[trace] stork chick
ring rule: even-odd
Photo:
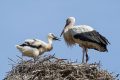
[[[34,58],[34,59],[40,55],[41,55],[45,52],[51,51],[53,48],[52,44],[53,40],[58,40],[60,39],[55,36],[54,35],[53,33],[49,33],[48,36],[48,43],[45,43],[44,41],[37,39],[29,39],[25,40],[25,42],[24,43],[20,45],[16,45],[16,47],[21,53],[22,51],[22,56],[25,56]]]
[[[65,42],[66,42],[68,46],[72,46],[76,44],[78,44],[83,50],[82,64],[83,62],[84,64],[84,57],[86,53],[86,64],[88,60],[88,49],[94,49],[98,51],[103,52],[108,51],[107,48],[107,46],[109,42],[105,37],[100,34],[95,30],[91,27],[87,25],[81,25],[75,26],[75,19],[74,17],[70,17],[66,20],[66,24],[60,36],[62,36],[62,34],[63,34]]]

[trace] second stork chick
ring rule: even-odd
[[[35,59],[40,55],[41,55],[45,52],[51,51],[53,48],[52,44],[53,40],[58,40],[60,39],[56,37],[53,33],[49,33],[48,36],[48,43],[45,42],[41,40],[37,39],[26,39],[25,42],[19,45],[16,45],[16,47],[21,53],[22,51],[22,56],[24,56],[31,57]]]

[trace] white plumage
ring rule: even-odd
[[[86,53],[86,63],[88,60],[88,55],[87,53],[88,49],[94,49],[99,51],[102,52],[108,51],[107,48],[108,43],[109,43],[107,39],[103,36],[100,34],[95,30],[91,27],[87,25],[83,25],[75,26],[75,19],[74,17],[70,17],[66,20],[66,24],[60,36],[62,36],[62,34],[63,34],[65,42],[66,42],[68,46],[72,46],[76,44],[77,44],[81,47],[83,48],[83,56],[82,61],[84,64],[84,56]]]
[[[16,45],[16,48],[19,49],[20,52],[22,52],[22,56],[24,56],[33,57],[34,59],[40,55],[41,55],[45,52],[51,51],[53,47],[52,45],[52,41],[54,40],[58,40],[60,39],[55,36],[54,35],[53,33],[49,33],[48,36],[48,43],[45,43],[44,41],[37,39],[26,39],[25,42],[20,45]]]

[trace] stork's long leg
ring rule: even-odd
[[[85,48],[86,58],[86,63],[87,63],[89,59],[88,52],[87,54],[88,50],[89,49]]]
[[[85,53],[85,48],[83,48],[83,54],[82,59],[82,63],[84,63],[84,59]]]
[[[21,60],[22,66],[22,71],[24,69],[23,66],[24,62],[23,57],[23,53],[22,55],[22,62]],[[23,77],[22,76],[22,78],[23,78]]]
[[[34,64],[36,61],[36,57],[34,57],[33,60]]]
[[[40,58],[37,56],[32,59],[34,59],[34,63]]]
[[[23,58],[23,53],[22,55],[22,59],[21,57],[22,61],[22,65],[24,61]]]

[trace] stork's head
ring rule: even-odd
[[[73,26],[75,22],[75,18],[73,17],[69,17],[68,19],[67,17],[66,24],[70,25],[68,24],[73,24]]]
[[[48,36],[49,39],[55,40],[59,40],[59,41],[61,40],[52,33],[49,33]]]
[[[61,37],[64,32],[64,30],[65,28],[71,26],[69,27],[74,26],[75,22],[75,18],[73,17],[68,17],[66,21],[65,27],[64,28],[60,36]]]

